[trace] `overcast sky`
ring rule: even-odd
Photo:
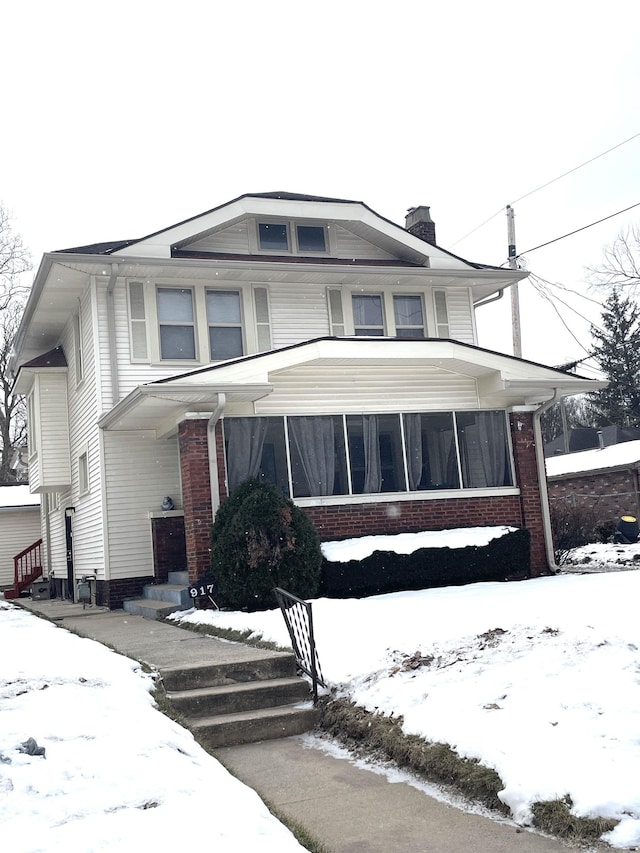
[[[501,265],[507,258],[506,204],[515,203],[517,250],[522,252],[640,201],[640,136],[526,199],[520,197],[640,132],[640,4],[635,0],[538,0],[534,2],[491,0],[406,1],[326,0],[322,3],[194,0],[112,0],[102,4],[72,0],[14,0],[3,7],[0,70],[3,83],[0,171],[0,196],[38,264],[43,252],[105,240],[137,238],[214,207],[243,193],[282,190],[360,200],[401,226],[408,207],[429,204],[441,246],[471,260]],[[640,220],[640,208],[528,255],[528,267],[540,277],[587,293],[585,267],[599,262],[603,248],[624,227]],[[584,351],[531,283],[520,285],[524,357],[554,365],[584,356]],[[510,308],[507,300],[479,312],[480,345],[511,352]],[[589,346],[588,324],[560,306],[564,319],[584,346]],[[599,319],[599,307],[571,296],[572,303],[592,320]],[[459,240],[496,213],[488,224]]]

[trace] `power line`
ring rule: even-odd
[[[588,160],[535,188],[509,203],[512,205],[524,199],[545,188],[611,152],[633,140],[640,137],[640,131],[630,137],[604,151]],[[450,244],[449,249],[451,249],[459,243],[466,239],[485,225],[498,215],[504,211],[505,205],[489,217],[462,237]]]
[[[552,244],[601,223],[621,214],[640,206],[640,201],[626,208],[609,215],[565,234],[518,254],[517,257],[527,254]]]

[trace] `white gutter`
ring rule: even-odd
[[[217,395],[218,399],[217,405],[208,422],[207,431],[211,496],[212,516],[214,519],[220,504],[220,500],[218,484],[218,475],[217,452],[215,436],[215,430],[217,423],[222,415],[226,404],[226,394],[221,392]]]
[[[545,546],[549,568],[556,574],[561,573],[561,568],[556,564],[551,526],[544,449],[541,426],[541,416],[560,399],[561,395],[558,388],[554,388],[554,393],[552,398],[537,408],[533,414],[534,445],[536,450],[536,461],[538,473],[540,495]]]
[[[474,309],[491,303],[500,300],[504,295],[504,288],[501,288],[496,294],[490,297],[478,301],[473,303],[473,307]]]
[[[112,406],[115,406],[119,400],[119,390],[118,367],[116,345],[116,330],[115,312],[114,291],[117,280],[118,272],[118,264],[112,262],[110,276],[107,285],[106,295],[107,309],[107,334],[109,350],[109,357],[111,376]]]

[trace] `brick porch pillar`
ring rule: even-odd
[[[517,482],[519,487],[523,526],[529,530],[531,535],[531,577],[549,574],[550,568],[548,562],[544,534],[542,502],[536,457],[537,450],[535,445],[532,412],[515,412],[510,415],[510,422]],[[543,452],[541,447],[538,452]]]
[[[178,440],[179,446],[184,516],[184,530],[189,580],[193,582],[210,568],[210,540],[212,520],[212,510],[210,468],[207,431],[208,419],[183,420],[179,425]]]

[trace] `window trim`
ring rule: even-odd
[[[75,381],[76,388],[82,383],[84,378],[84,364],[83,341],[83,328],[80,305],[77,312],[73,315],[74,351]]]
[[[244,314],[243,295],[240,288],[226,288],[205,286],[204,292],[207,329],[207,346],[210,363],[214,363],[223,362],[232,358],[236,358],[241,357],[246,354],[246,322]],[[212,322],[209,317],[208,304],[207,295],[210,293],[232,293],[237,295],[238,299],[238,305],[240,318],[238,322]],[[211,349],[211,329],[220,329],[222,328],[231,328],[240,330],[240,334],[241,352],[237,355],[228,357],[227,359],[214,359]]]
[[[249,228],[249,237],[250,251],[254,254],[277,256],[306,257],[315,257],[322,258],[335,256],[336,252],[334,243],[333,230],[328,223],[321,221],[264,216],[253,219],[253,226]],[[260,225],[285,225],[287,236],[287,249],[281,248],[272,249],[262,248],[260,241]],[[325,246],[324,250],[301,250],[299,245],[298,226],[318,228],[323,229]]]
[[[91,490],[90,481],[90,477],[89,456],[88,445],[84,445],[79,451],[77,456],[78,476],[78,493],[79,497],[89,494]]]
[[[170,285],[156,282],[155,288],[156,300],[156,324],[158,336],[158,353],[160,362],[165,363],[197,363],[199,351],[198,322],[198,315],[196,301],[195,287],[191,285],[186,286],[182,285]],[[160,321],[159,296],[161,290],[170,291],[182,291],[190,293],[191,297],[192,317],[191,323],[184,321]],[[162,336],[161,329],[163,326],[170,328],[192,328],[194,340],[194,358],[183,358],[171,357],[163,358],[162,353]]]
[[[37,458],[39,445],[38,436],[39,425],[38,420],[38,408],[36,396],[36,389],[35,384],[27,396],[27,428],[28,450],[28,461],[31,462]]]

